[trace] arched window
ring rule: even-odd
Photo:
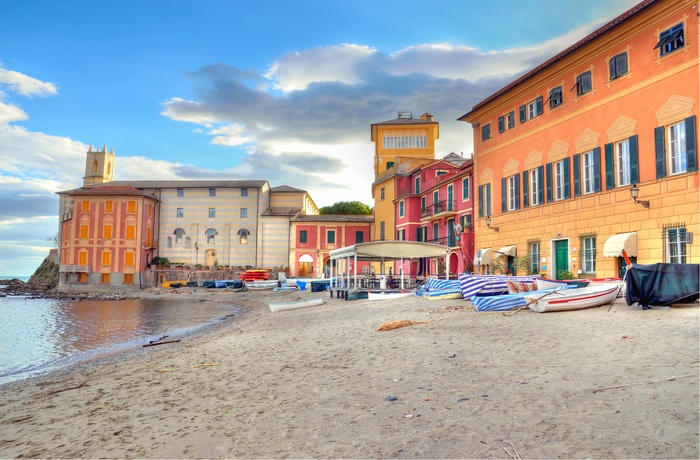
[[[93,173],[97,173],[98,171],[98,164],[97,160],[94,160],[92,166],[92,171]]]
[[[177,228],[173,233],[175,236],[175,243],[178,244],[182,244],[185,235],[185,231],[181,228]]]
[[[210,228],[205,231],[205,233],[207,240],[207,244],[215,244],[215,237],[218,233],[215,229],[211,228]]]
[[[247,244],[247,238],[250,233],[247,229],[243,228],[242,228],[236,233],[239,237],[239,243],[242,244]]]

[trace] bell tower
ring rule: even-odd
[[[113,148],[109,153],[105,144],[102,150],[93,149],[91,144],[87,153],[84,179],[83,186],[89,186],[113,181],[115,157]]]

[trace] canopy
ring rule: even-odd
[[[499,249],[498,253],[501,255],[515,257],[517,249],[517,245],[509,245],[511,246],[506,246]]]
[[[624,233],[613,235],[605,241],[603,255],[606,257],[622,257],[622,250],[624,250],[628,256],[632,257],[637,255],[637,232],[633,232],[629,233]]]
[[[360,243],[330,251],[329,255],[331,259],[337,259],[357,256],[357,259],[405,259],[435,257],[446,257],[449,250],[447,246],[423,242],[397,241],[372,241],[374,242]]]
[[[478,251],[477,252],[474,259],[474,265],[489,265],[492,261],[492,248],[485,248]]]

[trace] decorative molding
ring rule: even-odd
[[[594,148],[599,146],[600,134],[588,128],[587,127],[574,143],[575,148],[577,152],[584,152],[592,150]]]
[[[495,175],[493,170],[492,169],[487,167],[484,170],[481,174],[479,179],[481,183],[486,183],[491,182],[494,176]]]
[[[544,154],[534,149],[526,156],[524,162],[525,168],[529,170],[529,169],[533,169],[541,165],[542,165],[542,161],[544,157]]]
[[[549,161],[558,161],[564,159],[568,155],[569,149],[569,144],[559,140],[554,142],[554,143],[547,153],[547,158],[548,156]]]
[[[655,114],[660,125],[665,125],[692,116],[695,103],[695,99],[677,95],[673,95],[669,99]]]
[[[633,136],[638,123],[636,120],[620,115],[610,127],[607,131],[607,135],[610,142],[614,142]]]
[[[506,177],[512,176],[518,174],[519,170],[520,163],[511,157],[506,163],[503,168],[503,176]]]

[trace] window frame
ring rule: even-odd
[[[576,89],[576,96],[579,97],[584,95],[593,91],[592,71],[590,69],[580,73],[576,75],[575,83],[571,90]]]
[[[176,218],[184,218],[184,208],[176,208]]]
[[[542,179],[540,176],[540,168],[534,168],[529,171],[529,176],[528,178],[530,190],[529,191],[529,206],[536,206],[542,204],[539,200],[539,191],[543,184]]]
[[[512,175],[507,178],[507,196],[508,206],[507,211],[514,211],[518,209],[516,200],[518,199],[516,188],[516,175]]]
[[[596,239],[595,235],[581,237],[581,247],[582,249],[579,256],[581,259],[581,268],[584,274],[596,274],[596,251],[597,253]]]
[[[534,241],[528,243],[528,248],[529,252],[528,253],[530,257],[530,273],[540,273],[540,263],[541,245],[540,241]]]
[[[216,216],[216,208],[208,208],[208,217],[211,218],[215,218]]]
[[[469,177],[464,177],[466,178],[462,178],[462,200],[464,201],[469,199],[469,194],[470,196],[469,189]]]
[[[586,195],[591,194],[596,192],[595,185],[595,170],[594,151],[592,150],[581,154],[582,160],[582,178],[583,186],[583,194]]]
[[[681,174],[688,172],[688,160],[686,138],[686,124],[684,120],[674,123],[668,125],[666,131],[667,152],[668,172],[669,176]],[[681,134],[677,138],[673,139],[677,134]]]
[[[248,218],[248,212],[247,214],[248,208],[240,208],[240,218]]]
[[[247,197],[248,195],[248,188],[241,188],[241,196],[243,197]]]
[[[299,233],[299,242],[300,244],[304,244],[308,243],[308,231],[306,230],[300,230]]]
[[[330,230],[330,229],[326,231],[326,238],[327,244],[335,244],[336,240],[336,230]]]
[[[615,143],[615,177],[618,187],[626,186],[632,184],[631,175],[631,162],[630,141],[630,137],[616,142]]]
[[[687,263],[687,229],[684,227],[677,226],[675,227],[670,227],[665,229],[664,234],[666,252],[665,257],[667,263],[678,263],[683,264]]]
[[[683,21],[663,31],[659,35],[659,40],[653,49],[659,48],[659,57],[663,57],[677,50],[685,47],[684,31],[685,25]],[[670,44],[672,46],[666,46]]]
[[[491,130],[490,123],[486,123],[488,124],[482,126],[481,129],[481,142],[491,139]]]
[[[549,105],[549,109],[551,110],[555,108],[563,106],[563,89],[562,84],[556,87],[551,89],[550,88],[548,101]]]
[[[627,50],[616,55],[615,55],[609,59],[608,63],[609,71],[609,80],[612,81],[621,77],[629,73],[629,68],[628,55]]]
[[[567,182],[565,177],[566,173],[565,162],[562,160],[553,163],[554,173],[554,191],[555,189],[554,197],[555,201],[561,201],[566,199],[566,186]]]
[[[184,188],[177,188],[177,197],[184,197]]]

